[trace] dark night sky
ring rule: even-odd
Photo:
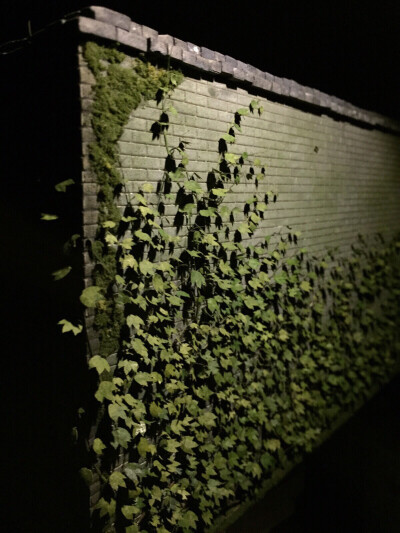
[[[349,0],[345,3],[324,1],[288,2],[284,0],[264,0],[260,8],[252,7],[252,2],[215,0],[211,2],[203,0],[189,0],[185,2],[120,0],[116,1],[99,0],[93,4],[106,6],[129,15],[135,22],[147,25],[157,30],[232,56],[278,76],[286,77],[344,99],[360,107],[400,118],[400,106],[398,102],[400,91],[400,6],[399,0],[372,2]],[[28,18],[31,20],[33,31],[63,14],[83,7],[90,2],[82,0],[13,0],[3,0],[0,10],[0,18],[2,25],[1,41],[26,35]]]

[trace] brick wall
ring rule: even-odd
[[[87,16],[78,18],[78,28],[85,39],[100,38],[102,43],[119,41],[130,58],[134,58],[141,52],[148,51],[155,65],[168,51],[175,60],[173,67],[182,69],[186,79],[173,93],[171,103],[179,113],[170,115],[169,143],[176,146],[181,139],[188,142],[189,170],[201,175],[201,181],[206,182],[207,173],[218,166],[218,140],[226,132],[236,110],[247,106],[255,98],[265,109],[260,118],[256,113],[243,117],[242,133],[237,133],[237,142],[230,150],[238,154],[245,151],[253,158],[258,157],[266,166],[266,178],[256,190],[250,182],[238,184],[225,200],[230,207],[237,206],[243,211],[243,201],[254,193],[272,191],[278,195],[277,204],[271,203],[270,208],[251,242],[275,232],[286,232],[288,226],[302,234],[300,243],[316,254],[321,254],[328,248],[338,247],[344,255],[356,239],[358,232],[366,236],[380,231],[389,237],[400,230],[400,164],[399,125],[390,119],[357,108],[335,98],[287,80],[282,80],[216,52],[166,36],[158,36],[157,32],[134,23],[126,17],[102,8],[88,8]],[[152,140],[151,126],[160,117],[160,110],[155,101],[144,103],[132,113],[119,142],[120,170],[126,181],[126,192],[117,199],[122,213],[129,197],[147,182],[157,183],[162,179],[166,152],[161,140]],[[83,210],[84,237],[89,240],[95,236],[97,225],[97,191],[96,178],[90,168],[88,145],[94,138],[90,125],[93,77],[84,61],[81,48],[79,58],[81,103]],[[93,327],[93,312],[86,310],[86,322],[93,354],[99,344]],[[85,285],[91,284],[91,265],[89,254],[84,253]],[[170,216],[170,232],[176,232],[172,225],[177,206],[166,205],[166,214]],[[96,502],[98,486],[92,485],[91,504]],[[245,218],[240,212],[232,230]]]
[[[176,61],[174,66],[183,70],[185,80],[172,95],[172,103],[179,114],[170,116],[169,142],[172,146],[182,140],[188,141],[189,170],[200,174],[205,182],[209,171],[218,164],[218,139],[225,133],[236,109],[248,106],[252,99],[256,98],[265,109],[262,117],[255,114],[244,117],[242,131],[231,151],[238,153],[246,151],[266,164],[266,179],[258,186],[258,192],[274,191],[278,194],[277,203],[272,205],[255,237],[277,231],[284,231],[287,225],[302,233],[301,242],[315,253],[323,253],[327,248],[339,247],[344,253],[354,241],[358,233],[368,235],[379,231],[389,236],[400,230],[400,165],[399,124],[387,118],[361,109],[307,87],[302,87],[291,80],[280,79],[229,57],[157,32],[132,22],[127,17],[103,8],[92,7],[85,14],[92,18],[80,17],[78,24],[81,33],[88,37],[92,35],[127,45],[124,50],[132,57],[143,51],[150,51],[154,62],[169,52]],[[161,142],[152,140],[151,124],[159,118],[160,111],[154,101],[142,105],[132,114],[119,143],[121,170],[127,182],[126,189],[129,194],[137,191],[144,182],[158,182],[162,177],[166,152]],[[96,183],[89,164],[87,147],[93,136],[90,125],[91,85],[95,81],[80,55],[82,114],[84,213],[85,234],[87,238],[94,236],[96,225]],[[241,206],[244,197],[250,197],[255,190],[250,183],[242,183],[234,188],[226,202]],[[127,197],[122,194],[119,201],[122,210]],[[175,206],[167,206],[167,214],[175,214]],[[90,266],[87,262],[86,273],[90,275]]]

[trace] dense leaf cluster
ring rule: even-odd
[[[257,184],[267,176],[263,164],[244,153],[236,154],[233,147],[247,113],[263,113],[257,101],[252,101],[248,108],[238,109],[218,145],[219,163],[205,179],[191,172],[184,141],[172,147],[168,144],[169,113],[176,111],[168,103],[168,96],[181,78],[173,70],[159,71],[138,59],[133,70],[121,65],[124,54],[89,42],[85,56],[96,79],[93,127],[96,137],[90,152],[100,188],[99,232],[93,244],[95,267],[94,285],[84,290],[80,299],[85,306],[95,308],[102,349],[89,360],[89,367],[100,376],[94,393],[100,415],[90,443],[90,463],[81,471],[90,484],[93,473],[101,483],[101,494],[93,515],[93,530],[108,532],[151,533],[203,531],[213,527],[217,518],[256,494],[262,483],[279,467],[314,447],[323,431],[345,410],[353,408],[377,382],[387,379],[394,362],[398,327],[397,304],[400,293],[399,266],[400,242],[367,244],[361,237],[349,257],[313,258],[297,244],[297,234],[290,231],[270,237],[256,233],[276,195],[257,193]],[[130,113],[143,99],[159,97],[160,118],[152,127],[153,137],[164,138],[166,151],[165,169],[155,192],[150,182],[130,198],[123,215],[116,209],[113,198],[121,192],[122,181],[118,172],[117,142]],[[241,182],[249,182],[249,198],[245,198],[239,213],[225,204],[231,190]],[[171,233],[163,205],[176,204],[175,230]],[[116,352],[117,364],[111,367],[107,357]],[[252,245],[244,244],[250,235]]]

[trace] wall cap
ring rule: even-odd
[[[287,99],[288,103],[310,104],[322,112],[333,113],[349,120],[364,123],[370,126],[400,133],[400,122],[387,116],[360,108],[338,98],[309,87],[303,86],[292,80],[278,77],[262,71],[252,65],[244,63],[229,56],[192,43],[186,42],[169,35],[159,35],[156,30],[133,22],[128,16],[104,7],[96,6],[90,6],[81,10],[78,18],[78,28],[81,33],[91,35],[118,42],[124,45],[140,51],[157,53],[165,56],[169,55],[180,62],[205,73],[226,78],[255,88],[260,89]]]

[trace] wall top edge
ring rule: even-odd
[[[286,97],[290,101],[296,101],[301,104],[309,104],[326,112],[330,112],[354,121],[400,133],[400,122],[396,120],[377,113],[359,108],[343,100],[306,86],[301,85],[292,80],[275,76],[229,56],[192,43],[186,42],[169,35],[160,35],[156,30],[133,22],[128,16],[101,6],[90,6],[81,10],[77,18],[79,31],[84,34],[91,35],[118,42],[139,51],[157,53],[165,56],[169,55],[174,59],[198,70],[214,76],[219,76],[243,83],[255,89],[267,91],[280,97]]]

